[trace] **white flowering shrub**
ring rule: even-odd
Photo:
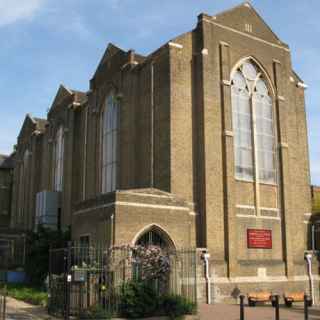
[[[164,250],[157,246],[149,246],[147,247],[139,245],[134,246],[128,245],[121,246],[115,246],[111,248],[111,252],[119,250],[122,251],[127,251],[126,259],[131,263],[133,268],[135,268],[138,273],[139,278],[143,281],[145,281],[157,279],[163,282],[166,282],[169,276],[170,272],[170,260],[168,255],[164,251]]]

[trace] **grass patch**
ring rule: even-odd
[[[42,289],[41,288],[23,284],[8,284],[7,287],[7,295],[16,299],[19,300],[35,305],[47,306],[48,298],[47,293]]]

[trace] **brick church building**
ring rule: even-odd
[[[50,227],[71,228],[72,238],[87,243],[103,242],[108,245],[128,244],[153,244],[175,248],[196,248],[211,255],[208,262],[210,279],[199,279],[199,283],[209,281],[214,301],[228,300],[237,289],[247,292],[258,287],[281,293],[286,290],[309,290],[309,280],[305,258],[307,247],[307,226],[311,210],[309,160],[304,92],[306,86],[292,68],[289,45],[280,40],[249,3],[245,3],[217,15],[200,14],[194,29],[171,40],[147,56],[109,44],[90,82],[90,89],[86,92],[75,91],[61,85],[49,110],[47,119],[40,119],[27,115],[19,135],[14,160],[12,207],[12,227],[21,230],[32,230],[40,223]],[[313,275],[315,288],[319,288],[318,275]]]

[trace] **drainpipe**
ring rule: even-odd
[[[313,305],[315,301],[314,292],[313,280],[312,271],[312,255],[311,253],[307,253],[305,256],[306,262],[307,260],[308,274],[310,286],[311,295],[312,299],[312,303]]]
[[[151,89],[151,93],[150,91],[151,98],[150,103],[151,101],[151,129],[150,138],[151,160],[151,183],[151,188],[154,188],[154,110],[155,106],[154,105],[154,64],[155,63],[151,62],[150,69],[151,84],[150,82]]]
[[[207,303],[210,304],[211,304],[211,284],[209,272],[209,262],[210,254],[206,252],[202,254],[202,256],[205,262],[205,275],[207,287]]]

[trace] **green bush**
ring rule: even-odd
[[[157,294],[153,288],[146,282],[131,281],[124,284],[121,289],[119,310],[121,316],[129,318],[136,318],[152,316],[156,314],[159,306],[158,304],[159,298]]]
[[[31,304],[38,305],[46,306],[47,304],[48,298],[47,293],[40,288],[38,287],[28,286],[20,284],[8,284],[7,289],[8,296],[15,298],[15,299],[24,301]]]
[[[196,305],[184,297],[176,295],[168,295],[160,297],[149,282],[141,281],[131,281],[124,284],[121,289],[119,306],[120,316],[128,318],[142,318],[160,315],[164,316],[168,316],[172,319],[178,319],[185,315],[195,314],[197,310]]]
[[[26,262],[24,268],[28,279],[32,285],[41,286],[45,280],[45,279],[48,274],[49,266],[49,253],[50,247],[55,248],[60,248],[65,246],[70,239],[70,231],[64,231],[54,230],[48,229],[39,225],[38,232],[29,232],[26,239],[26,251],[27,249]]]
[[[92,306],[87,309],[80,312],[79,318],[82,319],[100,319],[104,320],[107,319],[111,319],[111,315],[105,310],[104,310],[102,306],[96,305],[94,306]]]
[[[195,314],[196,312],[196,305],[185,298],[181,296],[175,295],[168,295],[161,298],[161,309],[164,314],[170,317],[170,319],[177,319],[185,315]]]

